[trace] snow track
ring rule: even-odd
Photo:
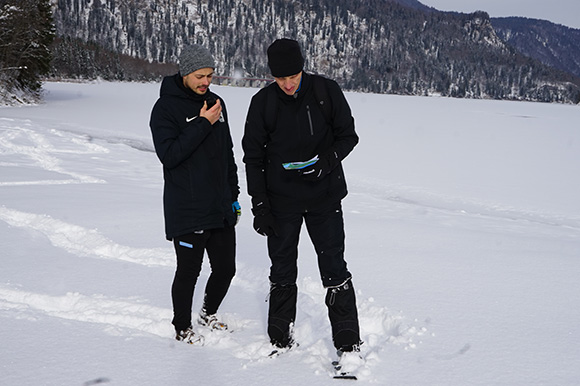
[[[22,212],[0,207],[0,219],[12,226],[39,232],[48,238],[51,244],[57,248],[61,248],[70,253],[85,257],[92,257],[117,260],[148,266],[161,266],[168,267],[174,265],[174,257],[171,250],[163,248],[156,249],[138,248],[133,248],[115,243],[101,235],[95,230],[87,229],[79,226],[54,219],[49,216]]]
[[[88,142],[84,136],[66,134],[62,131],[40,127],[34,127],[33,121],[0,118],[0,160],[11,160],[0,162],[0,165],[6,168],[17,167],[27,167],[39,170],[37,175],[53,175],[59,177],[51,179],[8,181],[0,179],[0,186],[81,184],[88,183],[104,183],[104,180],[66,170],[62,165],[62,160],[58,156],[67,155],[81,155],[107,153],[107,148]],[[6,172],[3,177],[15,174]]]
[[[476,223],[475,227],[479,229],[482,227],[497,230],[499,226],[512,233],[530,234],[530,230],[538,234],[558,235],[576,239],[580,233],[580,215],[573,213],[552,213],[524,207],[509,206],[499,203],[480,199],[446,195],[409,186],[389,184],[379,179],[359,178],[355,177],[350,179],[351,185],[351,196],[356,196],[361,198],[353,200],[351,206],[357,207],[357,212],[371,213],[379,208],[384,213],[389,211],[398,213],[402,210],[408,212],[411,218],[420,218],[426,216],[437,216],[442,224],[446,222],[452,226],[460,222],[466,222]],[[362,207],[359,202],[366,203]]]
[[[88,296],[77,293],[68,293],[62,296],[51,296],[39,293],[34,293],[0,287],[0,310],[6,310],[16,312],[21,316],[33,316],[40,313],[53,317],[90,323],[104,324],[107,332],[121,335],[128,333],[121,331],[126,329],[130,330],[129,334],[137,332],[152,334],[164,337],[170,336],[172,331],[170,322],[172,316],[170,310],[151,306],[140,302],[136,299],[111,299],[101,295],[94,295]]]

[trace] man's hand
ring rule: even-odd
[[[300,174],[305,180],[312,181],[318,181],[322,179],[332,171],[339,163],[339,158],[337,153],[333,151],[320,157],[318,161],[312,165],[303,169],[298,170]]]
[[[203,106],[200,112],[199,116],[202,117],[206,118],[212,125],[219,120],[220,116],[221,116],[222,108],[220,99],[217,99],[216,104],[212,107],[213,108],[207,109],[207,103],[205,100]]]
[[[318,181],[324,178],[330,171],[330,166],[328,162],[326,157],[320,159],[314,164],[310,166],[300,170],[299,172],[305,180],[312,181]]]
[[[273,215],[269,212],[263,214],[255,215],[254,219],[253,226],[256,232],[263,236],[278,236],[277,229],[275,219]]]

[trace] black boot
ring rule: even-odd
[[[296,314],[297,292],[297,288],[296,284],[280,285],[272,283],[269,296],[268,331],[271,343],[280,348],[284,348],[291,347],[293,343],[292,330],[292,326],[294,322]]]
[[[333,340],[335,348],[343,352],[358,351],[361,343],[355,293],[350,279],[338,287],[328,288],[325,302],[328,308],[330,323],[331,323]]]

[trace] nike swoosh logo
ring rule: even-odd
[[[196,116],[195,116],[191,118],[187,118],[186,116],[186,122],[188,123],[192,121],[196,118],[198,117]]]

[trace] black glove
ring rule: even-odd
[[[300,170],[300,174],[304,177],[303,178],[309,181],[319,181],[332,171],[332,170],[338,163],[338,157],[336,153],[332,152],[321,157],[317,162],[310,166]]]
[[[253,226],[257,233],[263,236],[270,236],[277,235],[277,231],[274,216],[270,212],[266,212],[268,213],[258,214],[254,218]]]

